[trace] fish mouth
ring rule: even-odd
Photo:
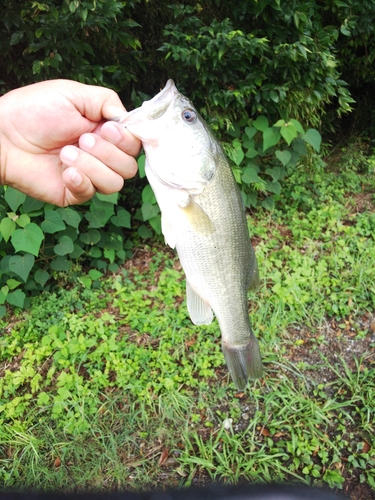
[[[131,132],[142,140],[144,140],[141,131],[137,132],[134,128],[135,125],[139,126],[146,119],[152,121],[162,116],[167,110],[171,103],[175,101],[180,94],[175,85],[173,80],[169,79],[163,89],[151,99],[143,102],[141,106],[127,113],[119,119],[119,123],[123,125]]]
[[[168,79],[168,80],[164,88],[150,100],[145,102],[149,102],[149,103],[158,101],[160,98],[160,100],[164,100],[166,96],[169,96],[169,98],[178,96],[179,92],[176,87],[174,82],[172,79]]]
[[[164,114],[169,106],[180,94],[177,89],[172,79],[169,79],[166,84],[164,88],[156,95],[150,100],[146,101],[142,104],[141,108],[146,112],[147,118],[153,120],[158,118]]]

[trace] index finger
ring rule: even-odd
[[[135,157],[139,155],[142,146],[140,140],[134,136],[126,129],[121,125],[113,121],[108,121],[103,124],[100,129],[100,133],[103,138],[108,141],[115,145],[120,149],[125,152],[129,155]]]

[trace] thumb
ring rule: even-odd
[[[81,98],[77,106],[82,115],[93,121],[99,121],[104,118],[108,120],[119,117],[125,114],[126,110],[116,92],[107,88],[88,85],[80,84]]]

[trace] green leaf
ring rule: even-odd
[[[98,197],[93,197],[90,207],[90,212],[86,213],[85,217],[89,222],[89,227],[94,228],[99,228],[104,227],[112,215],[114,215],[114,204],[110,202],[102,200]]]
[[[351,34],[351,33],[347,26],[343,25],[341,25],[340,30],[341,33],[346,36],[350,36]]]
[[[82,276],[78,278],[78,279],[82,284],[85,288],[91,288],[92,283],[92,279],[90,277],[86,276]]]
[[[283,119],[279,119],[274,125],[274,127],[281,127],[285,125],[285,120]]]
[[[252,159],[258,156],[259,156],[259,152],[255,149],[251,147],[250,147],[246,153],[245,154],[246,158]]]
[[[272,100],[276,103],[278,103],[279,99],[279,93],[273,90],[270,92],[270,96]]]
[[[148,222],[155,232],[160,235],[162,233],[161,224],[161,216],[159,215],[157,216],[152,218],[148,220]]]
[[[257,130],[262,131],[262,132],[268,128],[268,120],[265,116],[261,115],[256,118],[256,119],[252,124]]]
[[[8,187],[5,192],[4,197],[7,203],[12,210],[12,211],[16,212],[19,206],[25,201],[26,197],[26,195],[17,190],[11,187]]]
[[[154,193],[150,185],[149,184],[145,186],[142,191],[142,201],[145,203],[150,202],[148,203],[155,204],[156,202],[156,198]]]
[[[50,264],[50,266],[53,270],[58,271],[63,271],[68,272],[71,266],[71,265],[67,258],[64,256],[58,256],[58,257],[52,260]]]
[[[26,196],[26,198],[22,205],[23,209],[26,213],[36,212],[41,209],[44,205],[44,202],[35,199],[29,196]]]
[[[39,74],[41,70],[44,65],[44,62],[39,60],[34,60],[33,63],[32,68],[33,74]]]
[[[96,229],[90,229],[85,233],[81,233],[79,237],[80,240],[84,243],[90,245],[94,245],[100,241],[101,237],[101,236],[100,232]]]
[[[38,256],[39,250],[44,237],[42,230],[34,223],[31,223],[22,229],[16,229],[13,233],[11,237],[11,241],[16,251],[24,251],[33,255]]]
[[[50,399],[49,395],[45,392],[40,392],[37,399],[37,405],[40,407],[46,406],[50,403]]]
[[[269,192],[274,193],[278,195],[281,193],[281,186],[279,182],[277,181],[268,181],[266,184],[266,190]]]
[[[137,231],[140,236],[144,239],[151,238],[153,235],[152,231],[144,225],[140,225]]]
[[[118,200],[119,193],[117,192],[114,193],[106,195],[98,193],[96,194],[96,198],[102,201],[113,204],[117,204]]]
[[[47,271],[40,269],[38,269],[34,274],[34,280],[43,287],[50,277],[50,275]]]
[[[30,222],[30,218],[25,214],[23,214],[16,218],[15,217],[15,221],[18,226],[23,228],[27,226]]]
[[[230,158],[231,156],[231,158],[237,166],[239,166],[243,160],[245,156],[242,147],[241,143],[237,140],[236,140],[232,143],[234,147],[234,148],[231,152]]]
[[[257,129],[254,127],[245,127],[245,133],[248,138],[248,139],[252,139],[256,134],[257,133]]]
[[[7,296],[6,300],[10,305],[22,308],[24,305],[25,300],[26,296],[25,294],[22,290],[18,289],[13,292],[10,292]]]
[[[82,220],[82,217],[77,210],[74,209],[69,207],[65,207],[67,208],[62,208],[58,209],[58,213],[60,214],[61,218],[66,224],[75,228],[78,229],[80,221]]]
[[[102,252],[100,248],[96,246],[94,246],[90,248],[87,254],[88,256],[96,259],[101,257],[102,256]]]
[[[257,169],[252,166],[248,166],[243,169],[242,178],[243,182],[248,184],[262,182],[262,179],[258,176]]]
[[[41,224],[41,228],[45,233],[49,233],[52,234],[57,232],[62,231],[66,228],[66,226],[61,217],[60,213],[59,213],[55,210],[48,210],[45,215],[45,219]]]
[[[267,197],[262,201],[261,205],[268,210],[272,210],[274,207],[274,203],[275,205],[274,199],[271,197]]]
[[[301,137],[297,137],[293,142],[292,148],[299,156],[303,156],[307,155],[307,151],[305,142]]]
[[[6,243],[9,239],[15,230],[16,226],[15,222],[8,217],[1,219],[0,226],[0,232]]]
[[[305,132],[302,126],[298,120],[294,119],[290,119],[290,122],[294,125],[296,129],[299,133],[304,134]]]
[[[159,213],[159,209],[158,205],[154,205],[150,203],[147,202],[142,204],[141,210],[143,219],[145,221],[152,218],[152,217],[156,217]]]
[[[320,133],[315,129],[311,129],[307,130],[306,134],[302,136],[302,139],[309,144],[318,152],[320,151],[321,141],[322,139]]]
[[[114,249],[110,249],[106,248],[105,250],[104,248],[104,257],[110,261],[112,263],[114,262],[116,254]]]
[[[30,272],[34,264],[35,260],[34,256],[29,253],[24,254],[26,255],[20,256],[21,255],[12,256],[9,261],[9,267],[10,271],[11,271],[19,276],[26,282]]]
[[[273,181],[277,181],[284,178],[286,174],[286,170],[282,167],[274,167],[272,168],[268,168],[266,169],[266,173],[271,176]]]
[[[293,140],[298,136],[296,128],[292,122],[286,122],[284,126],[280,128],[280,132],[283,138],[284,138],[288,145],[290,145]]]
[[[144,178],[146,174],[145,173],[145,161],[146,159],[145,154],[141,154],[138,158],[137,161],[138,165],[138,169],[140,178]]]
[[[19,286],[23,283],[19,281],[12,278],[7,280],[7,286],[8,290],[13,290]]]
[[[104,274],[99,271],[95,269],[91,269],[88,274],[89,274],[90,278],[95,281],[102,277]]]
[[[10,41],[10,46],[12,46],[18,44],[22,39],[24,35],[24,33],[20,31],[16,31],[12,33]]]
[[[2,289],[0,291],[0,305],[4,304],[5,303],[7,294],[4,293]],[[0,316],[1,318],[1,313]],[[5,288],[4,286],[3,288]],[[1,311],[1,307],[0,309]]]
[[[279,130],[273,127],[269,127],[271,128],[266,128],[263,133],[263,151],[265,151],[270,148],[276,145],[279,141],[281,137],[280,134]]]
[[[55,254],[62,256],[70,253],[73,252],[74,248],[74,244],[72,240],[69,236],[64,235],[59,238],[59,242],[58,244],[54,246],[54,250]]]
[[[282,151],[278,150],[276,151],[275,152],[275,156],[280,160],[284,167],[285,166],[289,163],[289,162],[292,156],[292,154],[288,151],[286,150]]]
[[[131,214],[126,210],[120,207],[117,210],[117,215],[114,215],[110,220],[116,227],[120,227],[131,228]]]
[[[94,210],[87,213],[86,213],[84,217],[89,223],[89,228],[103,228],[113,214],[113,209],[110,211],[98,209]]]
[[[84,253],[85,253],[84,249],[78,244],[74,244],[74,248],[73,252],[69,252],[71,253],[69,254],[71,259],[77,259]]]

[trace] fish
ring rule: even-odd
[[[186,276],[186,299],[189,315],[194,325],[208,325],[216,316],[221,332],[222,349],[228,370],[237,389],[242,390],[246,387],[248,380],[261,378],[263,369],[259,345],[250,323],[247,292],[259,287],[259,272],[255,253],[251,244],[243,200],[232,170],[221,146],[190,100],[179,92],[172,80],[168,80],[164,88],[152,98],[120,118],[119,122],[135,136],[141,140],[146,157],[145,172],[154,193],[161,212],[161,225],[166,244],[176,249],[182,267]]]

